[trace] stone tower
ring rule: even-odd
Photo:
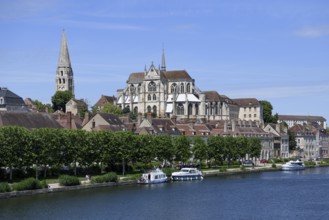
[[[73,97],[74,97],[74,85],[73,72],[70,60],[66,37],[64,30],[63,29],[62,35],[61,44],[58,63],[56,74],[56,89],[55,87],[56,92],[59,91],[69,91],[71,92]]]

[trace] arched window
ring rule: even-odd
[[[148,106],[147,108],[147,112],[150,113],[151,113],[151,106]]]
[[[195,104],[195,114],[198,115],[199,113],[199,109],[198,104]]]
[[[177,106],[177,115],[184,115],[184,107],[182,103],[179,103]]]
[[[130,93],[133,94],[135,93],[135,88],[133,84],[131,84],[130,87]]]
[[[218,103],[215,103],[215,115],[218,115]]]
[[[63,76],[63,71],[61,71],[61,76]]]
[[[65,78],[62,79],[63,83],[64,85],[65,83]]]
[[[3,98],[1,96],[0,100],[0,104],[4,104]]]
[[[141,88],[141,84],[139,84],[138,87],[138,93],[140,93]]]
[[[191,89],[190,83],[188,83],[186,87],[187,94],[188,93],[190,93]]]
[[[153,91],[154,93],[156,90],[156,85],[152,80],[148,85],[148,91],[152,91],[151,92]]]
[[[61,78],[59,78],[59,84],[61,84]]]
[[[153,100],[156,100],[156,96],[157,95],[153,94]]]
[[[181,89],[181,93],[184,93],[184,83],[181,83],[181,87],[180,85]]]
[[[136,116],[138,112],[138,108],[137,105],[134,109],[134,114],[136,114]]]
[[[148,101],[151,101],[151,95],[149,93],[147,100],[148,98]]]
[[[153,114],[156,114],[157,112],[157,108],[154,104],[153,109]]]
[[[171,93],[175,93],[175,92],[177,88],[177,84],[175,83],[174,82],[171,86]]]

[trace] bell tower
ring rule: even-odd
[[[69,53],[67,43],[65,31],[63,29],[62,35],[61,44],[58,63],[56,74],[56,89],[55,87],[56,92],[59,91],[69,91],[71,92],[73,97],[74,97],[74,83],[72,66],[71,65]]]

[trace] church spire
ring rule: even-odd
[[[165,58],[164,48],[163,47],[162,54],[162,58],[161,67],[161,71],[166,71],[166,67]]]
[[[56,74],[56,89],[55,87],[56,92],[59,91],[70,91],[74,98],[74,87],[73,70],[72,70],[70,58],[67,43],[65,31],[63,29],[62,35],[60,51],[59,56],[57,69]]]
[[[69,53],[67,43],[66,35],[64,30],[63,29],[62,36],[60,51],[58,65],[58,67],[71,67],[71,65]]]

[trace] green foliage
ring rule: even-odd
[[[317,164],[313,161],[305,161],[304,164],[306,166],[314,166]]]
[[[184,163],[188,161],[188,160],[191,156],[190,146],[190,142],[188,138],[185,136],[178,136],[173,139],[173,140],[175,151],[176,161],[180,161]]]
[[[52,99],[52,106],[54,111],[61,110],[65,112],[66,112],[66,104],[72,97],[72,93],[69,91],[58,91],[52,96],[51,101]]]
[[[92,183],[97,183],[114,182],[118,182],[118,178],[116,173],[112,172],[99,176],[93,177],[91,180]]]
[[[50,104],[43,104],[41,101],[37,100],[32,100],[32,103],[36,106],[36,110],[39,112],[46,112],[46,109],[48,109],[47,111],[50,113],[54,112]]]
[[[227,167],[220,167],[219,170],[221,172],[226,172],[227,171]]]
[[[110,113],[118,116],[122,115],[123,111],[122,109],[121,111],[121,108],[117,106],[110,103],[106,103],[100,111],[100,112],[105,113]]]
[[[272,163],[272,168],[277,168],[276,164],[274,163]]]
[[[42,187],[42,185],[40,181],[35,179],[36,178],[29,178],[14,184],[13,186],[13,190],[16,191],[30,190],[41,189]]]
[[[175,172],[177,170],[173,168],[162,168],[162,170],[166,175],[167,176],[171,176],[172,172]]]
[[[79,178],[75,176],[63,175],[61,175],[58,180],[59,180],[59,184],[62,186],[72,186],[79,185],[81,184]]]
[[[293,131],[288,130],[289,140],[289,150],[295,150],[297,145],[295,134]]]
[[[9,184],[4,182],[0,182],[0,193],[9,192],[11,191],[11,188]]]
[[[275,114],[273,117],[272,113],[273,107],[271,103],[265,100],[261,100],[263,101],[259,101],[260,103],[263,107],[263,117],[264,121],[266,124],[269,123],[275,123],[276,125],[278,118],[278,114]]]

